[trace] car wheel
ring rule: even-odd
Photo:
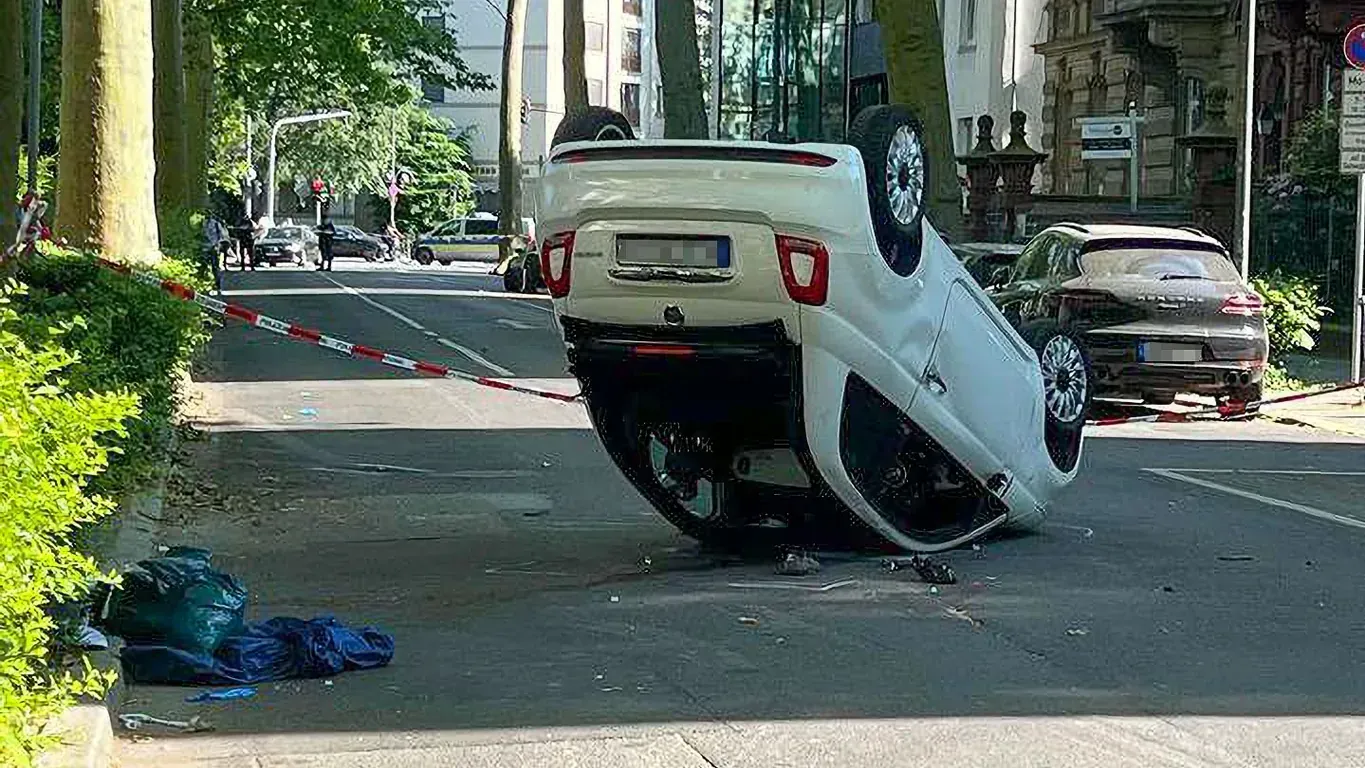
[[[541,272],[541,268],[539,255],[535,253],[528,253],[525,258],[523,269],[525,276],[524,284],[526,293],[538,293],[545,287]]]
[[[902,105],[879,105],[862,110],[851,126],[849,142],[860,152],[866,174],[870,207],[875,235],[883,256],[894,271],[908,275],[918,264],[928,186],[928,165],[922,125],[909,108]]]
[[[1045,441],[1051,458],[1058,469],[1068,473],[1074,468],[1079,457],[1082,434],[1094,390],[1093,370],[1087,349],[1075,336],[1061,328],[1055,321],[1040,321],[1024,327],[1022,335],[1037,352],[1042,373],[1044,401]]]
[[[655,422],[643,416],[639,396],[622,391],[611,390],[591,393],[587,399],[591,420],[608,453],[630,482],[663,517],[684,534],[709,545],[726,547],[741,543],[746,519],[740,517],[735,483],[728,475],[728,462],[716,458],[723,454],[706,436],[687,434],[676,425]]]
[[[430,249],[422,248],[415,251],[415,260],[422,265],[428,265],[432,263],[434,259],[434,254]]]
[[[568,115],[560,123],[552,140],[552,148],[561,144],[584,141],[622,141],[635,139],[635,135],[628,121],[622,113],[601,106],[590,106],[586,110]]]
[[[1257,383],[1232,390],[1229,394],[1229,400],[1245,404],[1254,403],[1258,403],[1264,398],[1263,387],[1262,383]]]
[[[503,286],[506,293],[524,293],[526,290],[525,269],[524,264],[519,264],[514,262],[508,266],[503,276]]]

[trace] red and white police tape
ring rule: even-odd
[[[1134,423],[1177,423],[1198,420],[1198,417],[1216,415],[1221,419],[1226,419],[1254,416],[1263,406],[1280,404],[1360,388],[1365,385],[1360,383],[1345,383],[1322,389],[1286,395],[1274,398],[1246,403],[1230,403],[1183,412],[1171,412],[1131,417],[1120,417],[1091,420],[1086,423],[1092,426],[1109,426]]]
[[[520,386],[502,380],[478,376],[437,364],[412,359],[326,335],[314,330],[276,319],[238,305],[218,300],[186,286],[149,273],[135,270],[127,265],[103,259],[97,259],[99,265],[143,283],[159,288],[176,298],[196,304],[204,310],[243,321],[252,326],[297,340],[330,349],[350,357],[370,360],[396,368],[432,376],[467,381],[482,386],[524,394],[566,403],[579,401],[579,395],[569,395]]]
[[[570,395],[524,387],[488,377],[478,376],[437,364],[415,360],[337,338],[291,323],[281,321],[238,305],[212,298],[189,287],[145,272],[133,270],[130,266],[103,259],[96,259],[100,266],[161,289],[181,300],[192,302],[204,309],[218,314],[239,319],[257,328],[333,350],[350,357],[368,359],[392,367],[432,376],[462,380],[484,386],[567,403],[579,401],[582,395]],[[1230,403],[1183,412],[1167,412],[1139,416],[1096,419],[1087,421],[1089,426],[1109,426],[1137,423],[1178,423],[1198,420],[1202,417],[1215,415],[1220,419],[1242,418],[1256,415],[1260,408],[1364,387],[1363,383],[1345,383],[1326,388],[1247,403]]]

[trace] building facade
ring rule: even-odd
[[[940,23],[942,27],[954,146],[957,155],[967,153],[975,144],[977,118],[985,114],[994,118],[997,144],[1008,135],[1009,114],[1016,109],[1024,111],[1036,125],[1042,109],[1044,76],[1044,58],[1034,51],[1034,44],[1041,41],[1044,0],[940,0]]]
[[[431,112],[452,122],[460,130],[468,131],[479,210],[496,210],[497,202],[501,72],[506,0],[451,0],[445,13],[423,19],[426,23],[451,29],[459,42],[462,59],[470,69],[488,75],[496,89],[482,92],[454,92],[430,83],[422,83],[423,101]],[[645,136],[655,127],[642,94],[652,91],[656,69],[646,65],[645,49],[652,49],[649,0],[584,0],[585,34],[585,69],[590,103],[621,110]],[[563,0],[529,0],[523,48],[523,95],[526,106],[522,137],[522,157],[525,181],[523,210],[533,212],[537,189],[535,180],[541,160],[548,154],[551,140],[565,112],[563,65]]]
[[[1046,60],[1041,149],[1050,155],[1043,169],[1042,190],[1059,195],[1126,196],[1130,181],[1127,161],[1081,161],[1078,117],[1123,115],[1131,108],[1141,116],[1139,193],[1144,197],[1185,196],[1190,190],[1191,157],[1176,141],[1204,124],[1204,96],[1215,84],[1228,88],[1230,124],[1240,127],[1245,104],[1244,71],[1247,0],[1053,0],[1044,18],[1046,37],[1035,48]],[[1254,168],[1258,174],[1279,170],[1285,146],[1299,120],[1340,95],[1341,39],[1356,19],[1365,19],[1365,3],[1358,0],[1259,0],[1254,105],[1257,133]]]

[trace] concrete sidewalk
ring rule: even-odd
[[[1278,421],[1294,423],[1342,434],[1365,438],[1365,387],[1364,387],[1263,408],[1263,414]],[[1267,399],[1272,399],[1279,394],[1289,394],[1266,392]]]

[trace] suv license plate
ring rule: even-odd
[[[725,269],[731,266],[729,239],[724,237],[664,237],[629,235],[618,235],[616,239],[616,262],[624,266],[644,266],[686,268]]]
[[[1203,361],[1203,345],[1155,342],[1146,342],[1139,344],[1139,362],[1174,363],[1193,363]]]

